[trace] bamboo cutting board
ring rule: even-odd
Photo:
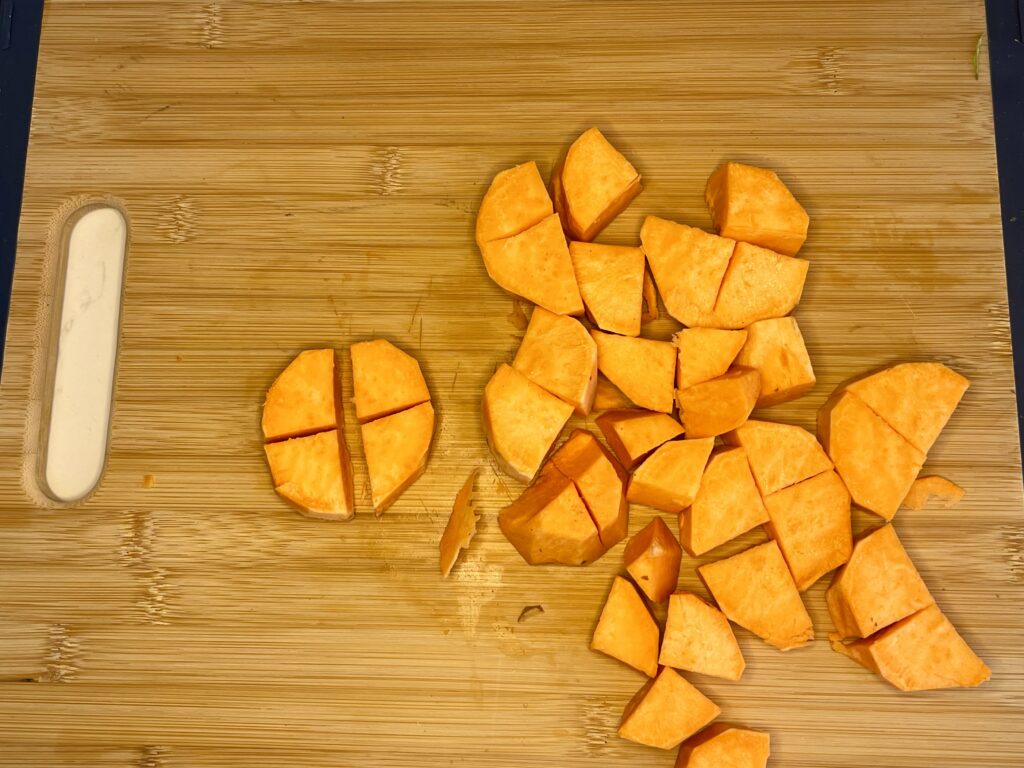
[[[895,525],[940,604],[994,671],[992,681],[978,689],[903,695],[828,649],[822,582],[806,595],[819,639],[785,655],[738,631],[749,668],[740,684],[691,678],[723,708],[723,718],[771,731],[778,766],[1020,766],[1024,760],[1024,618],[1024,520],[986,56],[976,80],[971,57],[984,21],[981,1],[869,2],[398,3],[54,0],[47,3],[7,346],[0,388],[0,765],[184,766],[671,765],[674,756],[618,740],[613,729],[641,677],[586,647],[610,580],[621,567],[621,545],[589,568],[529,568],[496,528],[496,513],[520,488],[492,468],[478,414],[479,394],[497,362],[509,359],[520,336],[509,297],[488,280],[472,241],[473,213],[490,178],[504,166],[536,158],[544,173],[576,133],[598,124],[643,172],[646,189],[601,239],[632,244],[648,212],[708,227],[701,191],[708,173],[725,157],[777,168],[811,213],[810,276],[798,314],[820,380],[809,396],[771,411],[770,418],[811,426],[814,411],[841,379],[896,359],[938,359],[971,377],[973,385],[929,458],[928,468],[965,486],[967,498],[956,510],[901,511]],[[420,357],[440,422],[429,472],[380,520],[369,513],[357,434],[350,428],[361,514],[347,525],[304,520],[275,498],[262,457],[258,412],[267,386],[298,350],[383,336]],[[110,197],[125,207],[131,228],[109,462],[97,493],[74,508],[57,508],[40,494],[32,477],[46,328],[54,285],[53,222],[82,200]],[[474,467],[480,467],[481,532],[448,581],[437,575],[436,545],[457,490]],[[681,586],[701,591],[690,559],[684,559]],[[630,530],[637,531],[652,512],[635,506]],[[662,319],[651,332],[665,338],[675,327]],[[518,623],[524,605],[545,609]]]

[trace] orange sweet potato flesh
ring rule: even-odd
[[[362,425],[361,432],[371,489],[372,502],[377,515],[385,511],[425,470],[434,432],[434,410],[428,402]]]
[[[628,529],[628,505],[625,493],[627,478],[626,474],[617,461],[599,441],[588,431],[578,429],[573,431],[570,437],[551,457],[551,463],[564,475],[572,480],[597,529],[603,547],[606,551],[625,537]]]
[[[664,602],[675,590],[678,581],[681,558],[681,549],[675,537],[660,517],[654,517],[649,524],[631,538],[624,551],[624,559],[626,570],[637,585],[652,602],[659,603]]]
[[[852,550],[852,530],[849,494],[838,475],[830,470],[776,492],[763,500],[771,521],[765,526],[769,534],[779,545],[798,589],[803,592],[824,575],[847,562]]]
[[[453,509],[439,543],[440,561],[440,570],[442,577],[447,578],[455,564],[460,552],[468,546],[475,533],[479,515],[476,511],[473,497],[474,485],[480,470],[478,468],[473,470],[456,496]]]
[[[478,245],[519,234],[553,214],[553,205],[535,162],[531,161],[500,172],[496,175],[484,196],[477,214],[475,235]]]
[[[599,374],[597,380],[592,408],[592,412],[597,411],[605,411],[615,409],[628,409],[636,407],[622,392],[605,377]]]
[[[580,291],[589,319],[602,330],[628,336],[636,336],[640,334],[643,302],[644,277],[646,264],[644,254],[641,248],[598,244],[573,241],[568,246]]]
[[[524,375],[506,364],[501,364],[485,387],[483,401],[483,418],[488,442],[494,455],[504,469],[518,479],[528,483],[536,474],[573,410],[571,406],[532,382]]]
[[[659,628],[634,586],[622,577],[616,577],[606,600],[591,642],[591,649],[603,653],[624,663],[651,677],[656,676],[658,667]]]
[[[596,388],[598,356],[596,345],[584,326],[576,319],[550,312],[542,307],[536,307],[514,360],[512,366],[536,384],[573,406],[577,413],[584,415],[590,413]]]
[[[714,305],[713,318],[707,325],[723,328],[746,328],[756,321],[788,315],[800,301],[809,265],[806,260],[790,257],[743,242],[737,242]]]
[[[669,667],[713,676],[735,681],[740,679],[745,668],[745,661],[728,620],[723,613],[693,593],[678,593],[670,596],[666,625],[658,663]]]
[[[812,623],[777,543],[771,541],[744,551],[732,557],[707,564],[698,569],[699,574],[722,611],[730,620],[754,633],[770,644],[782,650],[787,650],[805,645],[813,639]]]
[[[600,371],[632,401],[639,407],[667,413],[673,411],[673,397],[676,362],[676,348],[669,342],[615,335],[593,330],[591,334],[596,342],[598,353],[598,364]]]
[[[606,411],[596,418],[595,422],[601,431],[612,450],[626,470],[632,470],[649,454],[663,444],[683,434],[683,428],[677,421],[667,414],[635,409],[618,409]]]
[[[804,394],[814,386],[816,379],[806,347],[796,319],[791,316],[758,321],[748,326],[746,343],[736,357],[736,364],[759,370],[761,380],[761,388],[756,407],[767,407],[796,399]]]
[[[670,667],[664,667],[655,679],[648,682],[626,706],[618,731],[620,737],[645,745],[663,749],[672,749],[716,718],[720,713],[720,708]]]
[[[770,752],[770,734],[723,723],[715,723],[682,744],[674,768],[766,768]]]
[[[747,340],[747,330],[726,330],[710,328],[687,328],[675,334],[673,340],[678,350],[677,389],[683,389],[719,377],[727,372]],[[740,363],[748,367],[756,367],[744,363]]]
[[[833,464],[813,434],[797,426],[758,420],[749,420],[738,428],[722,437],[727,444],[741,446],[745,449],[751,469],[760,492],[765,497],[781,489],[833,468]]]
[[[430,399],[430,394],[417,360],[385,339],[354,343],[350,348],[355,409],[358,421],[364,423],[424,403]]]
[[[330,430],[310,435],[267,444],[265,450],[276,491],[308,517],[331,520],[349,520],[355,511],[349,458],[343,436],[338,430]]]
[[[992,672],[963,639],[949,620],[934,604],[905,618],[868,638],[844,644],[838,635],[831,636],[830,640],[833,650],[848,656],[877,674],[901,691],[917,691],[959,687],[975,687],[987,681]]]
[[[965,494],[964,489],[946,478],[936,475],[921,477],[914,481],[909,492],[902,502],[902,506],[913,511],[920,511],[929,505],[934,498],[942,508],[951,508],[960,502]]]
[[[698,492],[702,475],[714,444],[714,438],[672,441],[665,443],[652,453],[633,473],[628,486],[627,497],[630,502],[644,504],[669,513],[677,513],[691,505]]]
[[[691,555],[699,556],[761,524],[768,522],[769,518],[751,473],[745,450],[741,447],[715,449],[705,469],[696,498],[689,509],[680,514],[680,543]]]
[[[642,286],[643,306],[641,317],[641,323],[643,324],[655,321],[659,318],[658,300],[657,289],[649,269],[645,269]]]
[[[333,349],[317,349],[302,352],[284,369],[268,390],[262,414],[262,426],[264,438],[268,442],[311,434],[336,428],[340,402],[337,398],[337,382],[335,374],[335,355]]]
[[[708,179],[705,192],[705,199],[715,226],[723,236],[751,243],[792,257],[798,252],[806,239],[809,222],[808,214],[777,175],[771,170],[733,162],[726,162],[719,166]]]
[[[509,237],[480,245],[488,275],[500,286],[511,293],[558,314],[582,315],[584,309],[568,249],[557,214],[553,214],[528,229]]]
[[[887,524],[857,539],[847,564],[836,572],[826,593],[826,600],[837,634],[842,638],[852,637],[859,638],[866,637],[932,604],[933,599],[892,526]]]
[[[680,412],[680,419],[688,438],[714,437],[736,429],[747,420],[755,405],[760,391],[760,375],[756,369],[734,367],[725,374],[717,378],[694,385],[686,389],[677,390],[676,397]]]

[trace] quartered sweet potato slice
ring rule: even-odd
[[[930,505],[934,498],[937,505],[948,509],[958,504],[965,494],[964,488],[941,476],[933,475],[918,478],[912,485],[910,490],[902,502],[902,506],[910,510],[919,511]]]
[[[282,371],[268,390],[262,414],[262,429],[267,442],[302,436],[333,429],[338,426],[339,402],[337,398],[337,379],[335,373],[335,354],[333,349],[316,349],[303,351]]]
[[[614,658],[653,678],[657,674],[658,664],[659,632],[658,626],[634,586],[622,577],[616,577],[607,598],[591,642],[591,648]]]
[[[348,453],[339,430],[330,430],[310,435],[267,444],[265,450],[276,492],[309,517],[332,520],[346,520],[352,517],[355,509]]]
[[[739,428],[723,436],[726,444],[742,446],[746,450],[748,461],[761,494],[765,497],[781,489],[833,468],[832,462],[812,433],[793,425],[757,420],[748,420]]]
[[[676,391],[676,398],[680,413],[680,419],[688,438],[714,437],[735,430],[747,420],[755,405],[760,391],[760,375],[756,369],[734,367],[722,376]]]
[[[660,664],[677,669],[700,673],[735,681],[740,679],[745,668],[745,662],[734,634],[727,618],[723,613],[692,593],[677,593],[670,596],[666,625],[659,658]]]
[[[627,497],[630,502],[644,504],[671,513],[677,513],[691,505],[698,492],[703,472],[714,445],[714,438],[672,441],[665,443],[652,453],[633,473],[628,486]]]
[[[682,744],[674,768],[765,768],[770,754],[770,737],[768,733],[723,723],[715,723]]]
[[[681,548],[675,537],[660,517],[654,517],[651,522],[632,537],[625,548],[624,559],[626,569],[637,585],[653,603],[663,603],[675,590],[678,581],[681,558]]]
[[[371,488],[372,503],[377,514],[381,514],[424,472],[434,432],[434,410],[428,402],[362,425],[361,430],[363,446]]]
[[[355,410],[360,424],[421,404],[430,400],[430,393],[417,360],[385,339],[354,343],[350,346]]]
[[[591,334],[596,342],[598,353],[598,364],[600,371],[632,401],[639,407],[669,413],[673,410],[673,398],[676,361],[676,348],[669,342],[615,335],[593,330]]]
[[[573,431],[570,437],[551,457],[551,464],[574,483],[598,530],[599,537],[605,550],[613,546],[625,537],[628,529],[628,505],[625,492],[627,476],[617,461],[590,432],[579,429]]]
[[[747,330],[726,330],[711,328],[686,328],[674,335],[673,340],[678,350],[677,381],[677,389],[683,389],[719,377],[727,372],[747,340]]]
[[[664,667],[656,678],[647,683],[626,706],[618,731],[620,737],[645,745],[663,749],[672,749],[720,715],[720,708],[670,667]]]
[[[585,416],[591,409],[596,388],[598,356],[597,347],[585,327],[575,318],[556,314],[538,306],[534,310],[525,334],[512,365],[533,382],[573,406],[577,413]]]
[[[745,328],[758,321],[787,315],[799,304],[809,264],[806,260],[790,257],[744,242],[737,242],[727,270],[722,280],[713,311],[714,320],[707,325],[723,328]]]
[[[596,418],[595,422],[619,460],[626,470],[631,470],[654,450],[663,444],[683,434],[683,427],[668,414],[636,409],[618,409],[607,411]]]
[[[644,254],[641,248],[609,245],[573,241],[568,245],[581,295],[583,299],[588,317],[602,330],[628,336],[636,336],[640,334],[642,313],[644,277],[646,265]]]
[[[789,401],[801,396],[813,387],[816,380],[808,353],[796,319],[791,316],[758,321],[748,326],[746,341],[736,358],[736,364],[758,370],[761,381],[761,388],[756,407],[766,407]]]
[[[535,162],[531,161],[500,172],[494,178],[480,205],[476,221],[476,240],[479,245],[513,236],[534,226],[554,212],[552,202]]]

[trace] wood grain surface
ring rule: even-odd
[[[519,338],[509,297],[488,280],[472,238],[474,210],[491,177],[505,166],[535,158],[545,173],[577,132],[597,124],[642,171],[646,189],[601,239],[632,244],[648,212],[708,227],[702,194],[706,176],[725,157],[770,165],[782,174],[811,213],[810,276],[798,315],[820,381],[806,397],[765,415],[806,426],[837,381],[890,361],[938,359],[972,378],[973,385],[931,454],[926,469],[962,483],[968,496],[955,510],[901,511],[895,524],[941,606],[994,671],[982,689],[903,695],[828,649],[822,582],[806,595],[818,636],[810,647],[783,654],[738,630],[749,668],[739,684],[689,676],[735,721],[771,731],[775,766],[1020,766],[1024,760],[1024,617],[1024,520],[987,66],[976,80],[971,59],[985,20],[980,1],[465,3],[50,0],[46,10],[9,331],[0,390],[0,765],[201,768],[264,765],[670,766],[674,756],[617,739],[613,729],[641,676],[586,647],[606,591],[621,566],[621,544],[590,568],[528,568],[499,533],[495,514],[520,488],[493,469],[477,412],[481,390],[497,362],[510,359]],[[360,513],[347,525],[304,520],[274,496],[260,447],[259,410],[267,385],[298,350],[385,336],[420,358],[440,423],[428,472],[379,520],[371,514],[356,430],[350,429]],[[74,508],[59,508],[40,495],[34,473],[57,221],[80,201],[107,197],[124,206],[131,228],[109,462],[98,492]],[[474,467],[480,467],[481,531],[449,580],[439,578],[436,546],[456,492]],[[688,557],[679,583],[702,591]],[[650,331],[665,338],[675,325],[662,319]],[[633,532],[653,513],[634,507]],[[524,605],[545,607],[519,624]],[[761,539],[754,533],[724,551]]]

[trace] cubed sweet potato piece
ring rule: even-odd
[[[797,426],[758,420],[749,420],[739,428],[723,436],[726,444],[743,446],[758,487],[763,497],[789,486],[833,468],[832,462],[812,433]]]
[[[343,436],[337,429],[265,445],[265,450],[276,492],[309,517],[331,520],[349,520],[354,514],[353,490],[349,458]]]
[[[535,162],[531,161],[497,173],[484,196],[477,214],[475,235],[478,245],[506,238],[523,232],[554,213],[553,205]]]
[[[763,500],[771,521],[765,526],[769,534],[779,545],[798,589],[803,593],[822,576],[847,562],[852,550],[852,531],[849,494],[838,474],[830,470],[776,492]]]
[[[651,522],[632,537],[625,548],[624,559],[626,569],[637,585],[652,602],[659,603],[664,602],[675,590],[678,581],[681,558],[681,548],[675,537],[660,517],[654,517]]]
[[[699,491],[690,508],[680,514],[680,543],[691,555],[699,556],[769,520],[768,515],[750,469],[745,450],[741,446],[714,450],[702,476]]]
[[[627,497],[630,502],[648,505],[669,513],[677,513],[691,505],[698,492],[702,475],[714,444],[714,438],[671,441],[663,444],[638,467],[634,471],[629,483]]]
[[[653,216],[647,216],[641,230],[642,245],[666,310],[674,318],[689,327],[719,326],[712,318],[718,293],[736,245],[735,241],[707,233],[702,230]]]
[[[592,639],[590,648],[619,660],[652,678],[656,675],[658,666],[659,628],[639,594],[629,581],[621,577],[615,577]]]
[[[733,366],[725,375],[676,391],[676,398],[680,413],[680,419],[688,438],[714,437],[736,429],[746,421],[753,409],[760,391],[760,376],[757,370]]]
[[[698,572],[720,608],[730,620],[754,633],[770,644],[782,650],[787,650],[805,645],[813,639],[812,623],[777,543],[770,541],[746,550],[732,557],[707,564],[698,568]]]
[[[833,623],[840,637],[866,637],[930,605],[934,602],[924,582],[903,546],[891,524],[887,524],[861,537],[856,541],[848,562],[836,572],[826,593],[826,600]]]
[[[856,395],[846,390],[838,390],[818,411],[818,436],[856,504],[886,520],[892,520],[925,462],[925,455],[900,435]]]
[[[354,343],[350,346],[355,407],[357,418],[361,424],[420,404],[430,400],[430,393],[417,360],[388,341],[383,339]]]
[[[628,409],[636,407],[620,390],[605,377],[599,374],[597,380],[592,408],[592,412],[597,411],[605,411],[615,409]]]
[[[638,691],[626,706],[618,731],[620,737],[645,745],[663,749],[672,749],[720,715],[720,708],[670,667],[664,667],[658,675]]]
[[[573,241],[568,245],[581,295],[589,318],[600,328],[606,331],[629,336],[639,336],[641,325],[644,276],[646,265],[643,251],[639,248]]]
[[[796,319],[791,316],[758,321],[748,326],[746,342],[736,357],[736,364],[757,369],[761,377],[761,390],[757,402],[757,408],[766,407],[789,401],[800,397],[813,387],[816,380],[808,353]]]
[[[361,430],[363,446],[371,488],[372,503],[377,514],[384,512],[425,470],[434,431],[434,410],[428,402],[362,425]]]
[[[607,550],[625,537],[628,529],[628,504],[625,495],[627,476],[617,461],[590,432],[576,428],[569,438],[551,457],[551,463],[562,473],[573,481],[597,528],[603,548]]]
[[[447,524],[439,543],[440,563],[440,570],[442,577],[447,578],[455,564],[461,550],[467,547],[475,534],[479,516],[476,511],[473,496],[475,482],[480,470],[477,468],[472,471],[457,495]]]
[[[525,334],[512,365],[533,382],[573,406],[577,413],[584,415],[590,412],[596,388],[598,355],[596,345],[584,326],[577,319],[556,314],[538,306],[534,310]]]
[[[524,375],[507,364],[501,364],[485,387],[483,401],[484,424],[488,442],[496,458],[506,471],[518,479],[528,483],[536,474],[573,410],[571,406],[532,382]]]
[[[747,330],[726,330],[711,328],[686,328],[675,334],[673,340],[678,350],[677,381],[677,389],[683,389],[719,377],[727,372],[747,340]]]
[[[562,217],[565,228],[577,241],[592,241],[642,190],[640,175],[632,165],[604,136],[597,128],[591,128],[579,136],[568,149],[556,172],[559,177],[555,205]]]
[[[676,348],[669,342],[615,335],[594,330],[590,331],[598,348],[598,365],[601,372],[639,407],[667,413],[673,411],[673,396],[676,360]]]
[[[974,652],[958,633],[953,625],[937,606],[930,605],[869,637],[844,644],[838,635],[829,636],[832,648],[856,661],[883,678],[902,691],[917,691],[961,687],[975,687],[987,681],[991,675],[991,670]]]
[[[663,444],[683,434],[683,428],[676,420],[667,414],[635,409],[618,409],[607,411],[596,418],[595,422],[623,466],[628,471],[633,469],[650,453]]]
[[[809,264],[806,260],[787,256],[743,242],[737,242],[733,255],[722,281],[713,312],[714,320],[707,324],[722,328],[745,328],[758,321],[788,315],[800,301]]]
[[[337,398],[337,382],[335,374],[335,354],[333,349],[317,349],[303,351],[283,370],[268,389],[262,414],[262,429],[267,442],[302,436],[336,428],[338,423],[339,402]]]
[[[713,724],[682,744],[674,768],[765,768],[770,754],[770,734],[724,723]]]
[[[899,434],[922,453],[927,453],[942,430],[969,386],[970,381],[941,363],[907,363],[888,368],[854,381],[844,386],[845,390],[857,396]]]
[[[910,510],[919,511],[929,505],[932,499],[937,500],[938,505],[944,508],[951,508],[960,502],[965,494],[964,488],[943,477],[934,475],[921,477],[914,481],[909,492],[902,502],[902,506]]]
[[[740,679],[745,668],[745,662],[734,634],[727,618],[723,613],[696,595],[689,593],[677,593],[670,596],[666,625],[658,662],[665,666],[736,681]]]
[[[567,245],[557,214],[553,214],[529,228],[509,237],[480,245],[488,275],[500,286],[511,293],[558,314],[582,315],[584,310]]]
[[[712,173],[706,185],[705,200],[716,228],[722,236],[751,243],[790,256],[798,253],[806,238],[810,217],[776,173],[768,169],[732,162],[724,162]]]

